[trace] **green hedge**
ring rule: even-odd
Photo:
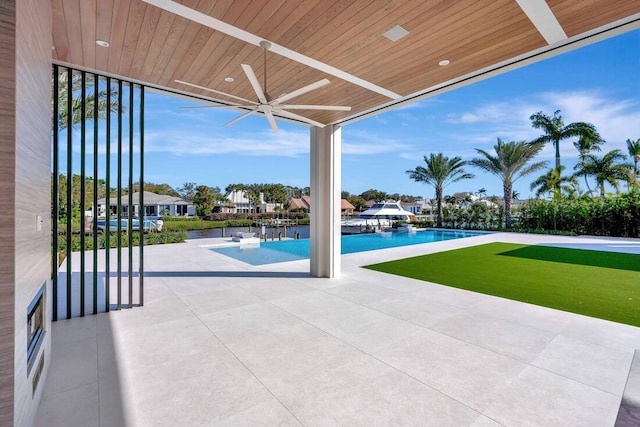
[[[640,237],[640,191],[635,190],[627,193],[605,197],[585,197],[555,201],[533,201],[523,207],[519,221],[515,226],[516,230],[525,231],[531,230],[575,233],[581,235],[615,236],[620,237]]]
[[[152,232],[144,234],[145,245],[149,245],[175,243],[181,243],[185,241],[187,237],[186,233],[181,231],[177,232],[164,231],[159,233]],[[71,252],[81,251],[81,236],[78,234],[73,234],[71,241]],[[58,251],[65,254],[67,250],[67,240],[65,235],[58,235]],[[92,250],[94,246],[92,234],[85,236],[85,250]],[[98,249],[106,249],[106,234],[98,234]],[[117,247],[117,234],[111,233],[109,241],[109,245],[112,249]],[[140,240],[139,232],[136,231],[132,233],[132,240],[133,246],[139,246]],[[121,239],[121,247],[128,247],[128,235],[122,232]]]

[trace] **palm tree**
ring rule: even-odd
[[[633,159],[634,164],[633,169],[633,173],[637,176],[639,171],[638,168],[638,164],[640,161],[640,138],[634,141],[629,139],[626,140],[628,152],[629,156]]]
[[[69,85],[67,72],[62,72],[54,77],[58,77],[58,107],[59,111],[58,124],[59,131],[67,127],[68,110],[67,112]],[[72,124],[74,127],[81,123],[81,106],[82,100],[81,96],[82,82],[81,75],[77,73],[72,73],[71,91],[72,93]],[[95,81],[92,77],[88,77],[85,82],[85,114],[86,120],[93,120],[94,116],[95,95],[94,90]],[[106,118],[107,106],[107,89],[98,90],[98,119],[102,120]],[[109,110],[115,114],[118,110],[118,95],[117,90],[113,85],[110,89],[110,99]],[[123,105],[123,112],[126,110]]]
[[[618,192],[620,188],[619,181],[628,179],[630,169],[632,165],[625,163],[620,163],[627,158],[619,149],[610,151],[600,158],[592,154],[587,155],[584,164],[577,173],[579,175],[586,175],[594,177],[599,187],[601,196],[605,196],[605,183],[610,183]]]
[[[581,135],[578,140],[573,143],[575,148],[579,151],[579,157],[582,165],[584,165],[586,156],[593,151],[601,151],[601,145],[606,142],[600,138],[596,139],[592,139],[589,135]],[[590,187],[589,182],[586,175],[584,177],[587,188],[590,193],[592,191]],[[573,168],[577,170],[581,166],[577,165]]]
[[[425,154],[424,161],[426,166],[418,166],[413,170],[406,171],[410,178],[417,182],[423,182],[428,184],[434,186],[436,198],[436,225],[441,228],[443,218],[442,209],[443,190],[447,185],[461,180],[474,178],[474,175],[464,172],[464,167],[467,163],[459,157],[448,158],[441,153],[431,153],[428,158]]]
[[[533,128],[544,130],[544,134],[531,143],[552,143],[555,148],[556,153],[555,160],[555,167],[561,166],[560,155],[560,142],[565,139],[576,136],[580,136],[592,141],[598,141],[602,140],[594,125],[583,122],[576,122],[565,125],[558,109],[551,117],[540,111],[530,116]]]
[[[547,173],[543,174],[530,184],[530,189],[533,190],[537,188],[536,195],[538,197],[546,193],[550,193],[553,197],[554,200],[561,200],[563,192],[572,193],[578,184],[577,179],[573,176],[562,176],[562,172],[567,168],[562,165],[560,167],[549,169]]]
[[[496,156],[480,149],[475,150],[484,157],[471,159],[470,164],[497,176],[501,178],[503,185],[504,199],[505,226],[508,230],[511,226],[511,203],[513,196],[513,184],[519,179],[544,167],[547,162],[536,162],[527,166],[527,163],[543,149],[543,142],[533,143],[528,143],[524,141],[517,142],[513,141],[509,142],[505,142],[498,138],[497,143],[494,147]]]

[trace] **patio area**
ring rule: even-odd
[[[579,247],[640,253],[640,243],[633,240],[498,233],[489,235],[342,256],[342,276],[338,279],[311,278],[308,260],[253,267],[208,250],[206,240],[193,240],[183,244],[145,247],[145,307],[55,322],[52,327],[52,362],[35,425],[44,426],[363,425],[514,426],[614,426],[636,348],[640,348],[639,328],[363,269],[361,265],[496,241],[533,244],[570,244]]]

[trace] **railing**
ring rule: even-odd
[[[134,269],[133,232],[140,232],[133,219],[134,205],[144,207],[144,86],[59,65],[53,65],[52,200],[52,294],[52,321],[64,317],[84,316],[86,311],[94,313],[144,304],[144,236],[139,239],[137,273]],[[116,193],[116,218],[121,218],[125,208],[127,213],[125,226],[106,230],[93,223],[101,194],[105,199],[105,224],[111,224],[111,192]],[[116,238],[116,282],[113,290],[111,248],[112,238]],[[123,303],[123,277],[128,279],[128,299]],[[60,265],[59,254],[63,243],[66,250],[66,261]],[[138,181],[139,198],[134,202],[134,174]],[[143,220],[143,229],[157,227],[158,223]],[[79,251],[73,252],[75,233],[79,234]],[[112,173],[116,173],[116,190],[112,189]],[[134,297],[134,278],[137,274],[137,298]],[[93,219],[87,219],[86,212],[90,206]],[[123,271],[123,254],[127,259],[127,269]],[[64,240],[58,241],[60,230],[64,230]],[[128,184],[123,189],[123,177],[126,173]],[[116,302],[112,305],[111,291],[116,295]],[[127,191],[126,200],[123,204],[123,190]],[[127,239],[126,251],[123,245],[123,238]],[[112,157],[116,157],[116,168],[112,163]],[[105,231],[104,238],[99,238],[99,234]],[[112,142],[112,134],[118,137]],[[90,242],[91,250],[85,250]]]

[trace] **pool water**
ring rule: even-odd
[[[411,245],[463,238],[487,234],[486,232],[461,231],[453,230],[427,230],[410,233],[391,232],[341,236],[341,253],[346,254]],[[259,247],[238,247],[212,248],[213,251],[253,265],[260,265],[306,259],[310,258],[310,242],[308,238],[298,240],[289,240],[273,242],[262,242]]]

